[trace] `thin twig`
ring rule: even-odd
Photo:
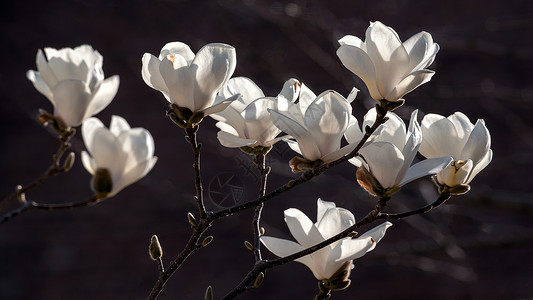
[[[407,217],[414,215],[423,214],[428,212],[434,208],[435,208],[441,205],[450,198],[451,195],[448,193],[444,193],[440,194],[437,200],[432,203],[427,205],[423,207],[412,211],[401,213],[380,213],[378,217],[380,219],[399,219]]]
[[[8,204],[12,201],[18,198],[23,194],[41,184],[50,178],[61,173],[68,171],[69,168],[65,168],[60,165],[60,161],[65,152],[71,147],[70,140],[75,134],[75,128],[65,132],[58,136],[60,144],[59,148],[56,152],[52,157],[52,163],[44,174],[27,185],[23,187],[17,188],[16,191],[7,197],[0,201],[0,209],[4,208]]]
[[[254,216],[252,222],[254,233],[254,237],[253,250],[256,262],[262,260],[261,250],[261,246],[260,237],[262,233],[260,222],[262,210],[264,206],[264,203],[260,203],[255,209]],[[256,155],[256,158],[255,162],[258,168],[260,174],[261,180],[260,186],[259,197],[263,197],[266,193],[266,189],[268,173],[266,166],[265,158],[266,154],[262,152]]]
[[[87,200],[76,202],[62,203],[54,204],[38,203],[31,201],[26,202],[20,207],[9,212],[5,214],[0,217],[0,224],[5,222],[25,212],[33,210],[67,210],[82,207],[91,206],[96,204],[106,199],[95,195]]]
[[[194,162],[193,167],[195,171],[195,180],[196,194],[195,199],[197,203],[201,219],[206,219],[207,215],[206,209],[203,200],[203,189],[201,181],[200,166],[200,154],[201,144],[198,143],[196,137],[196,133],[198,129],[198,125],[194,125],[194,127],[189,127],[185,128],[187,135],[186,139],[191,146],[194,154]]]

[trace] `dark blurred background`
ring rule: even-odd
[[[360,120],[373,103],[361,82],[342,66],[335,53],[338,39],[348,33],[362,37],[370,21],[379,20],[395,29],[403,40],[425,29],[442,48],[431,68],[437,72],[431,81],[406,96],[407,104],[397,111],[405,119],[413,109],[447,116],[457,110],[466,113],[473,122],[482,117],[492,135],[493,162],[473,181],[470,193],[453,198],[444,206],[425,215],[397,221],[375,250],[356,262],[349,289],[333,294],[335,299],[533,299],[533,199],[531,170],[533,166],[533,111],[532,64],[533,10],[529,1],[412,1],[326,1],[310,0],[278,1],[240,0],[196,1],[181,0],[131,1],[28,1],[2,1],[1,8],[0,134],[1,148],[0,190],[3,198],[12,192],[17,184],[28,184],[46,170],[58,145],[53,133],[36,121],[38,107],[52,111],[51,105],[25,77],[26,70],[35,69],[36,50],[46,47],[74,47],[88,42],[103,55],[105,76],[120,75],[121,87],[113,102],[97,116],[108,126],[112,114],[124,116],[133,127],[146,127],[154,137],[159,161],[147,177],[95,207],[56,212],[37,211],[24,214],[0,226],[0,299],[146,299],[157,277],[157,265],[147,256],[150,236],[157,233],[164,249],[163,261],[167,264],[183,249],[191,231],[185,214],[197,211],[193,201],[192,153],[182,131],[165,116],[166,100],[143,82],[140,74],[142,53],[158,54],[165,42],[184,41],[196,52],[206,43],[223,42],[236,46],[238,62],[234,76],[249,76],[269,95],[276,95],[287,78],[296,77],[318,93],[331,88],[346,96],[354,85],[362,90],[353,105],[354,113]],[[251,239],[250,210],[217,222],[206,234],[215,236],[211,245],[194,253],[168,283],[159,299],[202,299],[207,285],[213,285],[215,298],[222,297],[244,277],[253,264],[253,256],[242,243]],[[291,238],[283,219],[283,210],[296,206],[315,220],[317,197],[335,202],[361,218],[374,206],[374,200],[355,183],[355,168],[344,164],[266,204],[262,223],[268,235]],[[255,198],[259,185],[249,157],[239,151],[219,146],[213,119],[203,120],[198,138],[203,142],[202,169],[207,206],[213,210]],[[262,287],[242,295],[241,299],[313,299],[318,289],[312,273],[302,264],[293,263],[268,271]],[[78,158],[72,170],[27,193],[28,200],[51,203],[85,200],[91,195],[90,178]],[[403,188],[387,207],[390,212],[416,208],[436,199],[435,189],[429,180],[420,180]],[[286,163],[295,154],[280,142],[270,154],[269,163],[274,167],[269,179],[270,190],[296,177]],[[85,147],[79,133],[72,142],[77,155]],[[266,258],[275,257],[264,250]]]

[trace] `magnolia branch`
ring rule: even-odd
[[[446,202],[450,197],[451,195],[448,193],[443,193],[441,194],[440,194],[437,200],[432,203],[418,209],[412,211],[401,213],[380,213],[378,216],[379,219],[400,219],[414,215],[422,214],[426,213],[439,206]]]
[[[33,201],[27,201],[20,207],[12,211],[1,216],[0,220],[0,224],[5,222],[25,212],[33,210],[45,210],[49,211],[54,210],[65,210],[77,208],[82,207],[92,206],[106,199],[100,196],[95,195],[87,200],[76,202],[53,204],[37,203]]]
[[[72,130],[62,132],[58,137],[60,145],[56,153],[52,157],[52,163],[46,172],[38,178],[29,184],[23,187],[19,186],[17,187],[16,191],[4,199],[0,203],[0,209],[4,208],[6,205],[15,199],[20,198],[25,193],[41,184],[50,178],[61,173],[67,172],[71,167],[73,163],[74,159],[73,155],[69,156],[62,165],[60,163],[61,159],[66,151],[71,147],[70,140],[75,134],[75,129],[70,129]]]

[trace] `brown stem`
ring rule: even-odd
[[[58,136],[59,141],[60,145],[56,153],[52,157],[52,163],[44,174],[27,185],[23,187],[18,187],[14,193],[3,199],[0,203],[0,209],[4,208],[6,205],[15,199],[20,198],[23,194],[32,189],[36,187],[46,181],[47,179],[64,172],[68,171],[70,169],[60,166],[60,161],[65,152],[71,147],[70,140],[75,134],[75,128],[65,132]]]
[[[256,262],[262,260],[261,249],[261,244],[260,240],[261,232],[260,220],[263,207],[264,207],[264,203],[260,203],[255,209],[254,216],[252,222],[254,233],[253,250]],[[256,158],[255,162],[258,168],[261,178],[260,188],[259,193],[259,197],[263,197],[266,191],[267,179],[269,170],[267,170],[266,165],[265,159],[266,155],[265,153],[256,154]]]
[[[194,154],[194,162],[193,167],[195,171],[195,180],[196,194],[195,199],[197,203],[201,219],[205,219],[207,216],[207,214],[203,199],[203,189],[201,180],[200,167],[200,156],[201,144],[198,143],[196,137],[196,133],[198,129],[198,125],[194,125],[194,127],[186,127],[185,130],[187,134],[186,139],[190,144]]]
[[[0,217],[0,224],[5,222],[25,212],[33,210],[64,210],[95,205],[105,199],[105,197],[100,197],[95,195],[87,200],[76,202],[53,204],[38,203],[31,201],[26,202],[20,207],[9,212],[5,214]]]
[[[438,207],[444,203],[449,199],[451,195],[448,193],[444,193],[440,194],[437,200],[432,203],[418,209],[412,211],[401,213],[380,213],[378,217],[380,219],[400,219],[414,215],[427,213],[428,212],[434,208]]]

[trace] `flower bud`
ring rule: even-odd
[[[257,276],[253,286],[253,288],[255,288],[259,287],[262,283],[264,279],[264,273],[262,272],[260,272],[258,276]]]
[[[92,187],[94,192],[99,196],[105,197],[112,190],[113,184],[112,180],[111,175],[108,169],[104,168],[98,168],[94,174],[93,176],[92,183]]]
[[[151,238],[151,240],[149,248],[149,253],[152,260],[157,260],[161,258],[163,254],[163,251],[158,239],[159,238],[155,235],[154,234]]]
[[[208,245],[213,240],[213,236],[208,236],[203,240],[202,245],[202,247],[204,247]]]
[[[244,241],[244,244],[248,250],[252,251],[254,250],[254,246],[249,242],[248,241]]]
[[[296,156],[289,161],[289,164],[291,168],[294,173],[301,172],[303,172],[309,169],[315,168],[323,163],[321,160],[311,161],[307,160],[307,159]]]
[[[207,288],[205,293],[204,300],[212,300],[213,298],[213,293],[212,288],[211,286],[207,286],[209,287]]]
[[[466,182],[469,175],[473,168],[473,163],[470,159],[465,161],[461,160],[452,161],[447,167],[437,174],[437,181],[440,185],[444,185],[450,187],[452,187],[463,184]]]
[[[65,160],[63,166],[63,168],[65,172],[70,170],[72,167],[75,160],[75,153],[71,151]]]

